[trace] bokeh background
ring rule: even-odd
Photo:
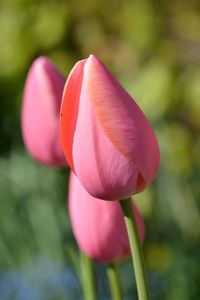
[[[1,0],[0,5],[0,198],[0,300],[57,300],[82,299],[79,277],[78,252],[71,232],[67,209],[67,187],[68,171],[44,167],[34,162],[26,152],[21,135],[20,118],[23,88],[28,69],[34,58],[44,54],[51,58],[66,77],[74,63],[92,53],[99,57],[111,70],[137,102],[151,121],[157,134],[161,150],[161,167],[157,178],[150,188],[135,198],[144,215],[146,226],[146,237],[144,248],[152,296],[153,300],[187,300],[200,298],[200,136],[200,2],[193,0],[170,0],[166,1],[140,0],[131,1],[123,0],[46,1],[28,0]],[[124,262],[120,267],[125,299],[136,299],[136,291],[130,262]],[[95,269],[97,277],[98,292],[102,299],[110,299],[104,264],[95,263]]]

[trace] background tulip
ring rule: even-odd
[[[88,59],[78,62],[73,68],[65,85],[61,107],[61,139],[64,152],[70,166],[79,178],[83,185],[91,195],[98,198],[110,200],[127,198],[132,194],[142,191],[155,177],[159,167],[159,149],[157,141],[151,126],[141,110],[133,100],[99,60],[91,54]]]
[[[69,212],[73,231],[77,242],[82,251],[83,251],[90,257],[96,260],[106,262],[111,262],[128,257],[130,254],[130,250],[128,238],[121,208],[119,202],[117,201],[112,202],[100,200],[93,197],[85,190],[77,177],[72,171],[71,173],[69,187]],[[133,203],[133,210],[139,232],[140,239],[144,240],[144,225],[143,220],[136,206]]]
[[[23,139],[28,151],[34,159],[43,164],[52,165],[66,165],[66,161],[60,145],[59,136],[59,119],[60,105],[62,97],[62,93],[65,81],[64,77],[59,72],[51,61],[43,56],[34,61],[29,71],[25,86],[22,110],[22,129]]]

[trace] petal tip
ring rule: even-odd
[[[88,58],[89,59],[91,60],[96,58],[95,55],[91,54],[90,54]]]
[[[95,55],[91,54],[90,54],[87,60],[89,63],[96,63],[99,62],[97,63],[101,62],[99,60]]]
[[[32,65],[36,67],[37,68],[45,68],[47,65],[52,64],[48,58],[44,56],[41,56],[39,57],[34,60]]]

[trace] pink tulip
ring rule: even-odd
[[[22,110],[22,131],[24,142],[28,151],[34,159],[43,164],[50,165],[58,165],[56,166],[66,165],[66,161],[60,144],[59,135],[59,119],[60,107],[65,79],[59,72],[50,60],[44,57],[40,57],[34,61],[29,71],[25,86]]]
[[[151,126],[142,111],[134,101],[100,61],[95,56],[90,55],[88,59],[80,61],[73,68],[64,87],[63,98],[61,106],[61,119],[60,123],[61,139],[64,152],[69,165],[76,174],[87,191],[94,197],[109,200],[120,199],[124,199],[135,193],[142,191],[155,177],[158,170],[160,157],[158,144]]]
[[[130,249],[128,237],[121,208],[119,202],[120,201],[105,201],[93,197],[84,189],[76,175],[72,171],[71,174],[69,184],[69,210],[73,233],[80,248],[87,255],[93,259],[104,262],[111,262],[129,257],[130,255]],[[138,210],[134,204],[133,206],[133,210],[136,220],[140,238],[142,241],[144,238],[144,225],[143,220]]]

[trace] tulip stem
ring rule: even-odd
[[[121,201],[120,202],[123,213],[128,234],[131,250],[133,267],[135,274],[136,283],[138,295],[138,299],[141,300],[150,300],[150,296],[148,287],[144,261],[142,248],[139,237],[136,222],[133,214],[132,207],[132,201],[130,197],[129,199]]]
[[[120,279],[118,268],[117,264],[115,263],[111,263],[107,265],[107,274],[109,282],[112,298],[114,300],[121,300],[123,299],[122,294]]]
[[[97,296],[96,292],[94,275],[93,264],[90,258],[87,256],[81,251],[80,252],[81,271],[81,273],[82,287],[85,300],[97,300]]]

